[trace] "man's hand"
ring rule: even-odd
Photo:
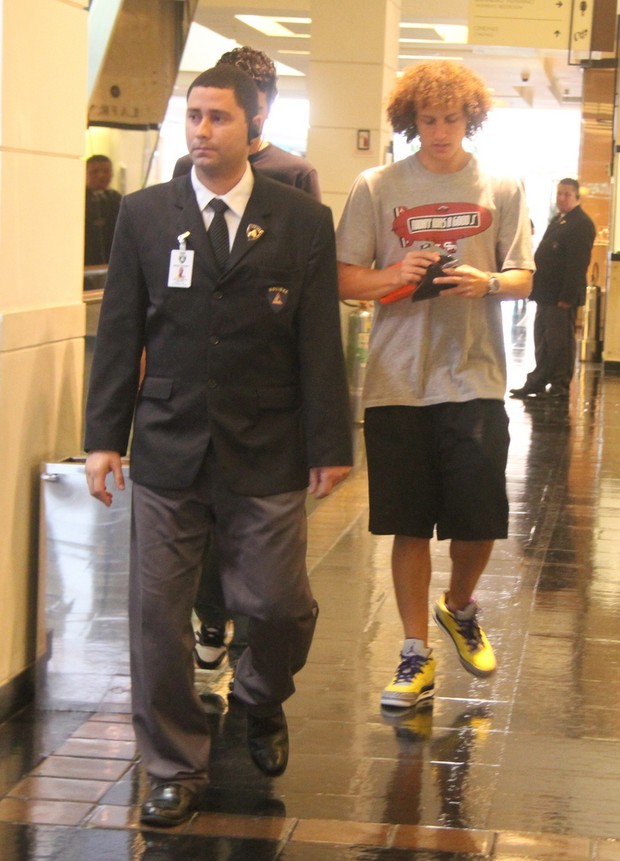
[[[454,267],[445,267],[444,276],[434,279],[434,284],[447,286],[446,292],[442,291],[442,295],[460,296],[469,299],[483,298],[488,294],[489,278],[488,273],[484,272],[466,264]]]
[[[318,499],[326,497],[332,491],[334,487],[345,479],[349,474],[351,470],[351,466],[334,466],[332,467],[314,467],[310,469],[309,480],[309,492]]]
[[[426,250],[415,250],[407,253],[401,263],[399,272],[402,285],[409,284],[418,284],[426,274],[426,271],[431,264],[439,262],[442,259],[439,253]]]
[[[90,494],[107,506],[112,504],[113,496],[106,488],[106,476],[112,472],[117,490],[124,490],[125,486],[122,468],[121,456],[118,452],[110,451],[93,451],[88,455],[85,468],[88,487]]]

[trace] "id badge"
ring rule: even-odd
[[[168,281],[168,287],[175,288],[188,288],[191,286],[194,255],[194,250],[181,249],[171,251]]]

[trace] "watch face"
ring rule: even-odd
[[[489,280],[489,288],[488,292],[491,294],[495,294],[499,292],[500,288],[500,283],[497,277],[493,276]]]

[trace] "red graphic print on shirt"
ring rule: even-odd
[[[403,247],[411,246],[414,242],[431,243],[445,247],[455,247],[457,241],[484,231],[490,227],[492,220],[491,212],[484,207],[469,203],[450,202],[446,203],[425,204],[414,208],[399,207],[395,209],[395,216],[392,229],[398,237]]]

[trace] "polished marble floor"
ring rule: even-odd
[[[579,365],[569,401],[508,401],[512,440],[508,471],[511,517],[509,539],[497,544],[477,594],[500,665],[494,677],[478,680],[465,673],[439,631],[431,632],[438,668],[434,707],[395,718],[381,714],[378,694],[395,667],[401,634],[390,582],[390,539],[368,535],[366,484],[361,430],[356,427],[357,467],[352,477],[330,498],[309,511],[311,583],[322,610],[309,663],[298,678],[298,692],[286,705],[291,735],[291,760],[285,776],[269,781],[255,770],[245,749],[243,718],[225,708],[229,669],[196,677],[213,729],[211,786],[193,820],[171,831],[141,828],[136,817],[147,785],[136,755],[130,719],[125,606],[126,571],[122,561],[87,557],[77,539],[64,538],[64,563],[56,545],[49,561],[48,611],[53,651],[34,705],[0,727],[0,858],[4,861],[171,861],[467,861],[620,861],[620,376],[604,374],[598,364]],[[531,310],[506,310],[506,335],[510,344],[509,385],[520,385],[531,362]],[[445,545],[434,544],[432,593],[436,597],[447,584],[449,562]]]

